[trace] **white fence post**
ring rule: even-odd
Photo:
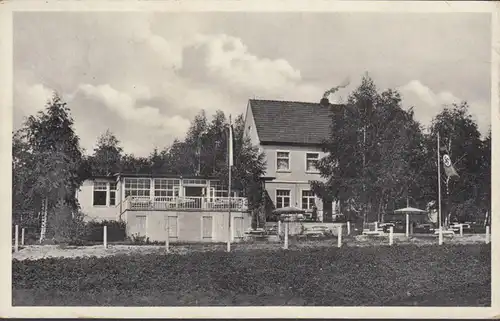
[[[459,225],[460,231],[460,236],[463,236],[463,224],[461,224]]]
[[[103,241],[104,247],[106,250],[107,246],[107,226],[104,226],[103,229]]]
[[[21,233],[21,245],[24,246],[25,244],[25,228],[22,228]]]
[[[278,220],[278,235],[281,235],[281,227],[282,229],[281,225],[281,221],[279,220]]]
[[[488,226],[486,226],[486,241],[485,239],[486,244],[490,243],[490,227]]]
[[[405,234],[406,232],[406,237],[409,237],[409,213],[406,213],[406,229]]]
[[[288,249],[288,239],[289,227],[288,222],[285,222],[285,228],[284,245],[284,249]]]
[[[389,245],[393,245],[393,226],[390,226],[389,229]]]
[[[168,218],[167,216],[167,220],[166,235],[166,240],[165,245],[166,253],[169,253],[169,231]]]
[[[338,228],[338,235],[337,242],[338,240],[337,245],[339,249],[342,245],[342,225],[339,225]]]
[[[439,233],[438,240],[439,238],[438,244],[441,245],[443,244],[443,232],[442,227],[439,227],[438,235]]]
[[[350,221],[347,221],[347,235],[350,235],[351,230]]]
[[[18,225],[15,225],[15,242],[14,251],[17,252],[18,252],[19,248],[19,229]]]
[[[378,222],[374,222],[374,230],[377,231],[378,231]]]

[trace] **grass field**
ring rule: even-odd
[[[484,244],[468,245],[418,246],[413,245],[393,246],[326,248],[305,248],[286,251],[256,250],[225,252],[194,252],[188,255],[168,254],[122,255],[98,258],[54,258],[31,261],[13,261],[13,305],[84,306],[218,306],[229,305],[238,306],[253,305],[268,306],[291,305],[332,306],[489,306],[491,299],[491,247]]]

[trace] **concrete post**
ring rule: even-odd
[[[409,237],[409,213],[406,213],[406,237]]]
[[[439,227],[439,231],[438,233],[439,235],[438,240],[439,238],[438,244],[441,245],[443,244],[443,232],[442,227]]]
[[[393,226],[390,226],[389,229],[389,245],[393,245]]]
[[[347,235],[350,235],[351,230],[350,221],[347,221]]]
[[[338,239],[337,245],[339,249],[342,245],[342,225],[339,225],[338,228],[338,237],[337,241]]]
[[[107,247],[107,226],[104,226],[103,229],[103,243],[105,250]]]
[[[486,241],[485,239],[486,244],[490,243],[490,227],[488,226],[486,226]]]
[[[288,240],[289,226],[288,222],[283,223],[285,224],[285,228],[284,245],[284,249],[288,249]]]
[[[460,224],[459,226],[460,232],[460,236],[463,236],[463,224]]]
[[[22,228],[21,233],[22,237],[21,235],[21,245],[24,246],[25,244],[25,228]]]
[[[166,232],[166,236],[165,247],[166,253],[169,253],[169,226],[167,222]]]
[[[18,252],[19,248],[19,226],[17,225],[15,225],[15,240],[14,251],[17,252]]]

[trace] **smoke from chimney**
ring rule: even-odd
[[[328,97],[336,92],[340,89],[347,87],[350,83],[350,82],[349,78],[346,78],[341,84],[328,90],[323,94],[323,97],[322,102],[324,98],[328,100]]]

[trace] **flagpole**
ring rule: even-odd
[[[228,149],[228,199],[229,203],[228,210],[228,225],[227,248],[227,252],[230,252],[231,248],[231,197],[232,183],[231,185],[232,177],[232,167],[233,159],[232,161],[233,154],[232,150],[233,146],[232,141],[233,137],[232,133],[231,114],[229,117],[229,126]]]
[[[439,228],[441,231],[442,226],[441,219],[441,174],[440,167],[441,163],[440,156],[440,140],[439,131],[437,134],[437,161],[438,173],[437,177],[438,181],[438,212]]]

